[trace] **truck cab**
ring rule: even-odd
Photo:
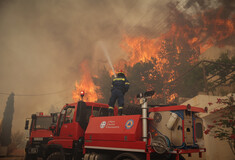
[[[25,124],[25,130],[27,130],[29,131],[28,135],[28,140],[26,144],[25,151],[26,155],[25,156],[25,160],[33,160],[38,158],[36,157],[42,157],[42,152],[43,148],[47,143],[49,140],[53,139],[53,134],[51,130],[50,131],[50,127],[53,123],[53,119],[55,124],[57,114],[55,113],[50,114],[52,115],[42,115],[44,114],[41,112],[34,114],[31,115],[31,118],[27,118]],[[29,123],[30,121],[30,125],[29,127]]]
[[[54,134],[54,139],[49,141],[47,146],[46,155],[50,157],[56,157],[58,158],[62,156],[63,157],[72,158],[74,152],[79,153],[75,156],[80,158],[82,155],[84,140],[85,131],[88,125],[90,117],[101,117],[108,116],[108,107],[110,107],[106,104],[80,101],[77,103],[66,104],[62,109],[59,116]],[[114,113],[114,115],[117,115],[117,111],[115,108]]]

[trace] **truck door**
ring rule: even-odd
[[[72,139],[75,133],[75,124],[73,119],[74,115],[75,107],[73,106],[68,106],[64,108],[61,113],[59,121],[57,134],[60,138],[71,139]]]
[[[194,139],[193,134],[193,125],[192,112],[190,111],[185,110],[184,119],[184,129],[185,141],[186,145],[193,145],[193,137]]]

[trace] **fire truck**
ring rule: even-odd
[[[203,145],[203,128],[202,119],[197,116],[197,112],[205,112],[205,110],[201,108],[193,107],[189,105],[178,105],[170,106],[148,105],[147,101],[154,93],[153,91],[137,94],[140,101],[140,106],[142,110],[142,114],[132,115],[127,115],[117,116],[117,110],[114,111],[114,116],[108,116],[108,105],[104,104],[80,101],[77,103],[66,104],[61,111],[55,130],[54,139],[49,141],[46,148],[45,153],[47,160],[62,160],[66,159],[83,160],[155,160],[159,159],[174,160],[172,159],[180,160],[185,158],[180,154],[186,154],[190,157],[192,153],[197,153],[202,158],[202,153],[206,151]]]
[[[53,134],[50,128],[50,126],[54,123],[56,123],[57,113],[52,113],[49,115],[43,115],[43,112],[39,112],[31,115],[31,118],[27,118],[25,124],[25,130],[29,130],[29,138],[26,144],[25,151],[25,160],[36,160],[38,156],[39,157],[42,157],[42,154],[43,148],[47,143],[49,140],[53,139]],[[30,129],[29,127],[29,123],[31,119]]]

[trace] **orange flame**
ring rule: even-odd
[[[76,80],[75,86],[75,90],[73,92],[72,90],[73,100],[76,102],[80,100],[82,100],[81,99],[80,95],[83,90],[85,93],[85,95],[83,99],[85,101],[95,102],[96,101],[100,98],[102,97],[97,91],[98,88],[93,82],[90,71],[88,63],[88,61],[83,61],[80,66],[82,74],[81,81],[80,79],[79,84]]]
[[[163,72],[163,65],[169,63],[169,62],[166,58],[162,57],[159,53],[162,49],[161,47],[161,43],[162,43],[159,38],[153,39],[148,39],[144,37],[128,37],[127,35],[125,36],[124,37],[124,42],[121,46],[129,53],[128,62],[126,62],[126,65],[128,65],[132,66],[137,63],[140,62],[145,62],[150,61],[153,57],[155,58],[158,65],[155,68],[161,72]],[[119,63],[119,66],[124,66],[123,64],[121,65]]]
[[[203,15],[200,17],[202,20],[202,24],[197,26],[193,27],[187,24],[183,25],[176,24],[172,24],[170,29],[167,33],[163,34],[159,37],[153,38],[151,39],[143,36],[139,37],[132,37],[125,34],[121,46],[128,54],[128,61],[122,61],[116,66],[123,67],[126,65],[133,67],[136,63],[141,62],[155,61],[157,65],[153,67],[153,70],[157,70],[165,80],[165,84],[172,82],[178,74],[174,69],[176,67],[180,65],[180,59],[184,58],[187,62],[194,63],[198,61],[198,56],[214,45],[222,46],[222,41],[226,39],[235,33],[235,26],[233,21],[229,19],[222,19],[220,15],[224,11],[221,9],[216,16],[216,18],[210,18],[209,16]],[[169,91],[166,93],[168,102],[172,101],[179,95],[176,93],[171,93]],[[154,75],[151,74],[148,76],[154,78]],[[144,81],[146,77],[142,77],[142,81]],[[148,88],[152,88],[150,84],[148,84]],[[188,52],[192,54],[182,54]]]
[[[178,95],[177,93],[175,93],[171,94],[171,95],[167,97],[167,103],[169,103],[175,100],[176,97],[177,99]]]
[[[127,66],[133,67],[136,63],[143,62],[154,61],[156,65],[150,70],[148,77],[150,79],[156,80],[157,78],[151,71],[157,70],[164,79],[164,83],[168,84],[174,81],[178,74],[175,68],[181,64],[182,59],[187,62],[194,63],[198,61],[198,56],[214,45],[223,46],[223,42],[235,33],[235,25],[233,21],[229,19],[222,19],[221,16],[224,9],[223,7],[215,16],[214,18],[208,17],[206,12],[202,15],[199,15],[200,23],[202,24],[194,25],[187,23],[184,25],[178,23],[172,24],[169,31],[155,38],[148,38],[144,36],[133,37],[126,35],[123,36],[123,40],[121,46],[128,54],[128,60],[121,59],[118,63],[114,65],[116,70],[123,69]],[[73,93],[73,97],[74,101],[80,100],[80,91],[84,90],[86,94],[87,100],[91,101],[95,101],[101,97],[96,91],[97,89],[92,80],[89,70],[84,66],[88,66],[88,64],[82,64],[83,75],[79,83],[75,83],[76,89]],[[170,102],[174,100],[179,94],[172,92],[167,88],[161,89],[167,97],[167,101]],[[154,89],[152,84],[146,84],[148,89]],[[159,94],[154,96],[155,97],[161,98],[164,96]],[[142,76],[142,81],[145,81],[146,77]],[[110,76],[114,74],[110,71]],[[208,14],[209,15],[215,15],[213,14]],[[235,17],[230,18],[234,19]]]

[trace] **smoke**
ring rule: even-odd
[[[137,21],[136,25],[132,26],[131,29],[127,29],[126,34],[133,36],[144,36],[150,38],[155,38],[163,34],[169,30],[172,24],[184,25],[188,25],[191,27],[203,27],[202,16],[209,17],[210,19],[214,19],[219,18],[232,20],[234,23],[235,5],[235,1],[225,0],[173,0],[169,1],[165,1],[160,3],[153,0],[147,8],[146,7],[146,12],[141,16],[139,21]],[[218,25],[220,24],[215,24]],[[231,45],[233,44],[228,44]]]
[[[24,124],[25,118],[30,117],[31,114],[37,112],[47,112],[52,104],[59,109],[66,103],[72,102],[72,93],[75,81],[81,77],[79,65],[84,59],[89,60],[92,68],[97,68],[91,63],[97,60],[93,58],[94,48],[98,40],[103,40],[107,46],[110,53],[111,62],[114,62],[121,57],[125,56],[125,52],[119,47],[123,31],[132,26],[136,23],[149,4],[142,4],[144,2],[128,0],[115,1],[103,0],[99,1],[95,0],[70,0],[66,1],[60,0],[21,0],[23,1],[15,0],[10,1],[6,0],[0,0],[0,7],[0,73],[1,77],[0,82],[0,92],[9,93],[14,90],[15,96],[15,110],[17,114],[14,115],[13,126],[14,130],[22,129]],[[65,90],[56,94],[41,96],[34,96],[34,95],[59,91]],[[6,95],[0,95],[0,102],[5,102],[7,98]],[[4,106],[0,103],[0,114]]]
[[[2,123],[2,127],[1,125],[2,129],[0,135],[0,144],[3,146],[8,146],[11,142],[11,134],[13,117],[14,109],[14,93],[11,93],[8,98],[8,101],[7,101],[4,113]]]
[[[45,112],[49,111],[51,104],[60,109],[66,103],[72,102],[72,93],[75,81],[80,79],[81,75],[79,65],[84,59],[88,59],[92,68],[103,68],[99,66],[104,64],[108,65],[107,60],[101,56],[94,56],[95,48],[98,41],[104,41],[110,54],[110,58],[113,63],[117,62],[120,58],[127,57],[127,53],[121,49],[120,45],[124,34],[130,34],[134,36],[139,36],[143,35],[151,38],[156,37],[168,31],[171,23],[174,19],[173,14],[176,9],[185,16],[198,12],[200,12],[206,8],[215,8],[222,5],[229,8],[225,16],[230,17],[234,6],[230,1],[211,0],[203,1],[197,0],[190,2],[187,0],[148,1],[132,0],[121,0],[117,1],[103,0],[20,0],[0,0],[0,73],[1,77],[0,82],[0,92],[9,92],[14,91],[15,95],[15,110],[17,114],[14,117],[13,128],[18,129],[23,128],[25,118],[36,112]],[[31,96],[37,94],[54,92],[64,90],[64,92],[45,96]],[[0,102],[6,101],[6,96],[0,95]],[[0,114],[4,106],[0,104]],[[96,70],[94,69],[92,74],[96,74]],[[17,96],[19,95],[30,95],[28,96]],[[99,63],[96,62],[99,58]]]

